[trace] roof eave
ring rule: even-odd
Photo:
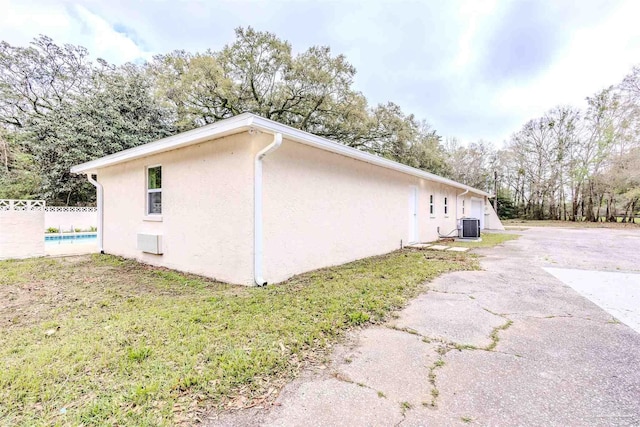
[[[241,132],[250,128],[254,118],[252,114],[246,113],[208,125],[175,135],[112,154],[98,159],[73,166],[70,170],[73,173],[79,174],[96,173],[98,169],[156,154],[173,150],[203,142],[213,138],[218,138]]]
[[[189,131],[126,150],[72,167],[70,172],[78,174],[95,174],[99,169],[120,163],[137,159],[150,155],[169,151],[248,130],[252,128],[271,133],[281,133],[284,138],[327,151],[342,155],[382,167],[454,187],[488,197],[492,197],[489,193],[425,171],[418,169],[359,150],[265,118],[249,113],[245,113],[240,115]]]
[[[267,132],[280,132],[287,139],[335,153],[389,169],[395,170],[400,172],[472,192],[479,195],[490,197],[489,193],[443,177],[412,167],[381,157],[311,134],[255,115],[252,127]]]

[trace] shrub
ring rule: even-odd
[[[48,229],[47,227],[46,233],[59,233],[59,229],[54,227],[49,227]]]

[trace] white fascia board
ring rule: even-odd
[[[73,173],[95,173],[98,169],[151,155],[168,151],[203,142],[214,138],[218,138],[243,131],[249,129],[255,116],[249,113],[245,113],[231,118],[175,135],[119,152],[91,161],[74,166],[69,170]]]
[[[317,136],[261,117],[255,116],[251,127],[263,131],[272,133],[273,132],[281,133],[284,138],[307,145],[379,166],[428,180],[459,188],[465,190],[484,196],[490,196],[490,194],[483,191],[457,182],[422,170],[418,169],[387,159]]]
[[[353,148],[313,134],[249,113],[245,113],[226,119],[192,130],[126,150],[72,167],[71,173],[94,173],[101,168],[155,154],[172,150],[251,129],[272,133],[281,133],[284,138],[300,143],[410,175],[469,191],[479,195],[491,197],[489,193],[474,188],[440,176],[427,172]]]

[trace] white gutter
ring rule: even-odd
[[[242,132],[252,128],[271,134],[280,133],[286,139],[362,161],[385,168],[454,187],[463,190],[468,190],[480,196],[492,196],[488,193],[468,186],[449,179],[377,156],[362,151],[273,121],[250,113],[244,113],[237,116],[219,121],[212,124],[123,151],[72,167],[71,173],[95,173],[98,169],[159,153],[168,151]]]
[[[98,248],[100,253],[104,255],[103,240],[103,186],[89,174],[86,174],[88,181],[96,187],[97,211],[98,217],[97,232]]]
[[[280,123],[258,116],[254,116],[251,127],[258,130],[271,133],[282,133],[286,139],[331,152],[410,175],[451,186],[463,190],[468,190],[477,194],[486,196],[490,194],[480,190],[458,182],[418,169],[381,157],[368,153],[307,132],[302,131]]]
[[[458,194],[456,197],[456,214],[458,214],[458,201],[460,196],[462,196],[466,195],[469,191],[469,189],[467,189],[462,193]]]
[[[265,286],[267,283],[263,276],[263,195],[262,160],[265,156],[279,148],[282,142],[282,133],[273,133],[274,137],[273,142],[257,153],[255,157],[254,168],[254,281],[257,286]]]

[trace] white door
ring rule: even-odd
[[[484,200],[477,198],[471,198],[471,209],[469,217],[479,219],[480,223],[481,229],[484,229]]]
[[[418,232],[418,189],[414,186],[410,186],[409,203],[409,226],[408,243],[413,243],[419,241]]]

